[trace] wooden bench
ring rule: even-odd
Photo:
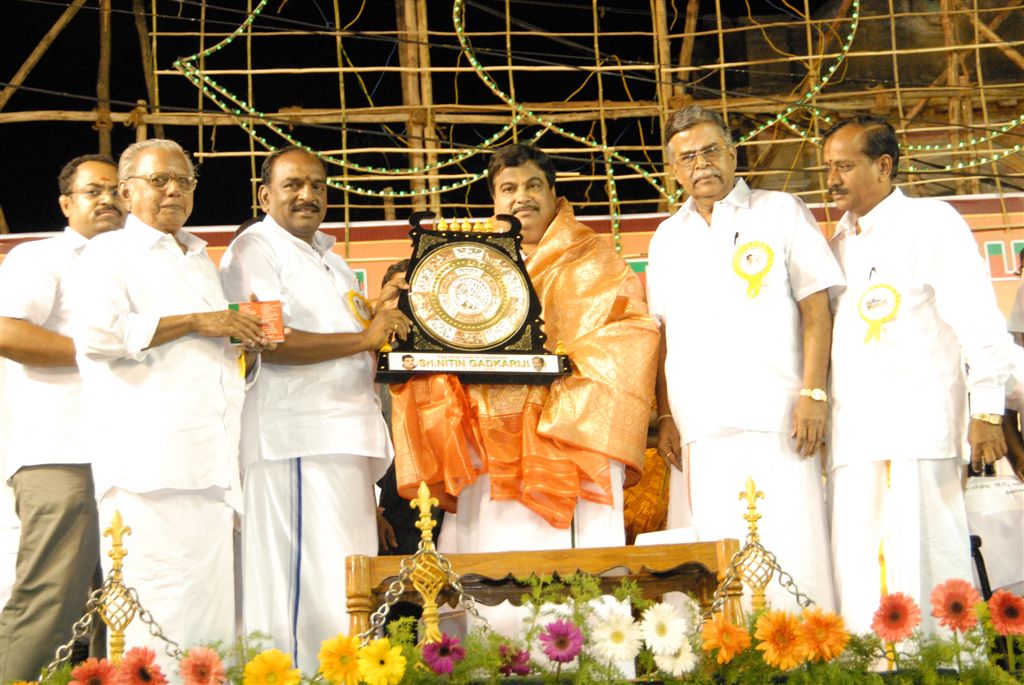
[[[479,603],[492,606],[506,600],[518,605],[524,589],[514,579],[528,577],[532,574],[566,576],[580,571],[602,577],[602,586],[607,589],[615,588],[624,576],[638,582],[645,597],[652,598],[671,591],[691,592],[706,611],[711,605],[716,588],[727,572],[731,559],[739,550],[738,540],[726,540],[664,545],[463,554],[446,555],[467,593]],[[350,636],[367,630],[371,613],[381,605],[388,586],[398,577],[403,557],[353,555],[346,558],[346,589]],[[727,588],[726,617],[735,622],[741,621],[740,598],[743,589],[738,579]],[[420,598],[407,581],[402,600],[420,604]],[[457,595],[447,588],[438,596],[438,604],[457,602]]]

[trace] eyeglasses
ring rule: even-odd
[[[698,158],[702,157],[709,162],[715,162],[726,149],[715,144],[704,149],[679,155],[672,163],[684,168],[691,168],[695,165]]]
[[[115,198],[117,197],[117,186],[89,186],[82,190],[77,190],[69,191],[66,195],[81,195],[90,200],[96,200],[105,195],[109,195]]]
[[[194,176],[180,176],[173,172],[158,172],[147,176],[135,175],[126,177],[126,179],[141,179],[145,181],[154,188],[161,189],[167,186],[172,180],[176,182],[180,191],[184,193],[190,193],[194,191],[199,180]]]

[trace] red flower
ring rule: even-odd
[[[69,685],[114,685],[117,675],[117,668],[104,659],[90,658],[72,670]]]
[[[883,596],[879,606],[874,615],[871,627],[882,640],[889,642],[898,642],[910,636],[921,620],[920,610],[912,598],[902,593],[894,593]]]
[[[978,624],[978,618],[973,608],[976,603],[981,602],[981,597],[972,585],[963,579],[952,578],[936,586],[931,594],[932,611],[931,615],[937,618],[940,625],[954,631],[965,632]]]
[[[185,685],[218,685],[226,680],[225,668],[217,652],[209,648],[197,646],[190,649],[186,657],[180,663],[180,674]]]
[[[166,685],[168,681],[155,661],[156,657],[155,651],[149,648],[137,647],[129,650],[125,653],[118,672],[118,682],[122,685]]]
[[[998,590],[989,599],[988,604],[993,626],[997,633],[1004,636],[1011,635],[1024,635],[1024,599],[1003,590]]]

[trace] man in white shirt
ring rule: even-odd
[[[826,388],[831,325],[827,288],[843,283],[841,274],[811,214],[799,199],[784,193],[752,189],[735,177],[736,153],[729,130],[717,113],[693,105],[673,114],[665,125],[666,148],[676,177],[690,196],[677,213],[661,224],[650,242],[647,288],[650,311],[662,328],[657,394],[659,452],[672,466],[668,527],[694,526],[701,540],[746,537],[745,504],[737,498],[750,476],[766,497],[758,503],[760,540],[796,582],[800,591],[819,605],[830,609],[834,603],[821,468],[817,455],[825,434],[828,411]],[[796,599],[775,580],[768,587],[767,600],[777,608],[796,608]]]
[[[405,338],[410,321],[392,305],[399,291],[395,283],[386,285],[376,313],[361,294],[357,278],[341,256],[331,251],[336,239],[318,230],[327,210],[326,172],[319,158],[304,149],[292,147],[277,150],[264,160],[259,198],[266,217],[237,237],[220,262],[225,293],[233,299],[281,300],[289,340],[264,355],[260,377],[247,396],[243,416],[242,457],[244,469],[245,516],[243,531],[243,601],[246,632],[263,631],[308,674],[317,671],[319,644],[346,627],[345,556],[377,553],[375,482],[386,471],[393,451],[373,382],[377,351],[392,334]]]
[[[56,648],[70,639],[72,624],[82,616],[99,559],[99,536],[92,473],[86,456],[80,449],[81,382],[75,361],[75,349],[70,336],[70,304],[72,283],[80,253],[92,237],[121,227],[124,220],[123,203],[117,192],[117,166],[107,155],[84,155],[68,161],[58,177],[60,207],[69,224],[60,236],[19,245],[0,264],[0,349],[6,409],[10,414],[10,433],[3,436],[0,452],[6,452],[3,476],[13,487],[21,530],[15,584],[0,617],[0,672],[5,680],[33,681],[52,659]]]
[[[139,599],[167,636],[184,646],[217,639],[229,644],[234,638],[232,520],[240,502],[237,455],[240,417],[245,388],[239,349],[229,344],[229,335],[242,340],[249,350],[258,350],[267,343],[256,318],[227,309],[217,271],[206,253],[203,241],[182,229],[192,209],[196,178],[191,161],[176,142],[154,138],[131,145],[120,157],[120,193],[131,209],[123,230],[98,236],[83,252],[76,279],[73,330],[86,400],[88,436],[81,446],[92,461],[101,526],[107,527],[117,509],[133,532],[126,539],[125,582],[138,590]],[[125,635],[129,645],[154,647],[165,674],[172,675],[178,667],[137,617]],[[111,560],[102,554],[105,571]]]
[[[832,240],[832,249],[844,271],[847,288],[834,290],[835,316],[832,357],[833,429],[831,439],[832,530],[833,557],[840,608],[850,631],[867,631],[881,594],[903,592],[925,606],[935,585],[954,576],[971,581],[970,551],[961,479],[965,427],[975,470],[999,459],[1007,452],[1001,424],[1012,347],[985,268],[967,224],[950,205],[935,199],[909,199],[893,183],[900,156],[894,128],[879,117],[859,117],[838,124],[824,134],[824,157],[828,172],[828,191],[843,214]],[[924,629],[935,630],[935,619],[922,610]]]

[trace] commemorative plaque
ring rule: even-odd
[[[394,340],[378,353],[376,381],[398,384],[420,374],[449,373],[468,383],[546,384],[571,372],[568,356],[559,349],[553,354],[546,350],[540,303],[530,281],[520,249],[522,224],[513,215],[498,215],[494,221],[442,220],[435,222],[432,212],[417,212],[410,217],[412,254],[406,276],[411,288],[401,293],[397,307],[413,321],[407,340]]]

